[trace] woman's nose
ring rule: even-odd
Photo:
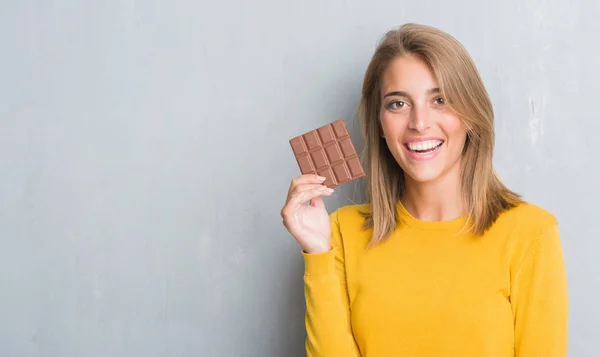
[[[429,108],[425,107],[415,107],[415,110],[411,113],[411,117],[409,123],[409,128],[415,130],[419,131],[423,131],[427,130],[430,126],[429,117]]]

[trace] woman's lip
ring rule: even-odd
[[[403,143],[406,144],[404,145],[411,143],[415,143],[427,141],[439,141],[444,142],[444,140],[438,137],[426,137],[424,138],[418,138],[410,139]]]
[[[422,154],[416,153],[408,149],[407,144],[402,145],[404,149],[407,153],[408,157],[416,161],[423,161],[430,160],[436,157],[444,147],[445,142],[442,142],[442,143],[438,148],[431,152],[424,154]]]

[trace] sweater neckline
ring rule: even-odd
[[[419,219],[410,214],[399,199],[398,201],[397,207],[399,218],[402,222],[414,228],[424,230],[452,231],[457,232],[463,228],[466,228],[466,224],[468,220],[468,216],[465,214],[453,219],[441,221],[428,221]]]

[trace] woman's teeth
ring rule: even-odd
[[[410,151],[417,153],[428,153],[433,151],[440,147],[442,145],[443,141],[437,140],[430,140],[426,141],[416,142],[407,143],[406,146]]]

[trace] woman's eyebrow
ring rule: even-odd
[[[393,92],[388,92],[388,93],[384,95],[384,99],[385,98],[389,96],[398,96],[410,98],[410,96],[407,92],[401,91],[391,91]]]
[[[385,94],[384,97],[385,98],[389,96],[399,96],[404,97],[411,98],[411,97],[407,92],[403,91],[393,91]],[[426,95],[428,95],[436,93],[436,94],[441,92],[439,88],[431,88],[426,91]]]

